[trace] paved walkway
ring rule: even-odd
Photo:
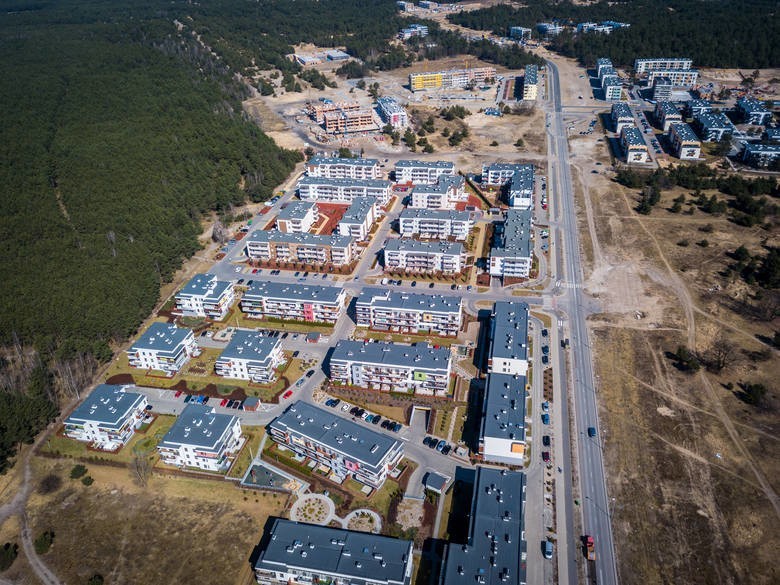
[[[298,497],[290,509],[290,519],[299,522],[305,522],[322,525],[328,525],[331,521],[335,520],[343,522],[335,513],[335,504],[330,498],[322,494],[307,494]]]

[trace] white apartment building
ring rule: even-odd
[[[353,238],[358,241],[362,241],[367,238],[375,222],[378,218],[380,214],[380,209],[378,201],[375,197],[363,197],[354,199],[351,205],[347,208],[337,226],[338,233],[342,236]]]
[[[650,159],[648,149],[640,131],[634,126],[627,126],[622,129],[620,137],[620,141],[628,164],[635,163],[647,163]]]
[[[157,447],[163,463],[179,467],[196,468],[212,472],[223,472],[227,470],[243,443],[240,420],[236,416],[215,413],[213,408],[205,405],[189,403],[185,407]]]
[[[447,239],[452,238],[459,241],[465,241],[474,226],[474,222],[471,212],[408,208],[402,211],[399,217],[399,232],[403,238],[416,236],[426,239]]]
[[[231,339],[215,363],[215,371],[217,375],[227,378],[245,380],[257,383],[266,383],[275,380],[277,367],[284,362],[281,339],[277,337],[271,337],[255,331],[245,330],[237,330],[233,334]]]
[[[337,179],[314,177],[303,177],[297,185],[298,195],[302,201],[330,203],[350,203],[355,199],[361,197],[375,197],[381,206],[386,205],[391,197],[392,185],[390,181],[369,179]]]
[[[195,340],[192,330],[176,327],[165,323],[155,322],[150,326],[126,352],[130,366],[135,368],[160,371],[172,376],[181,369],[191,356],[198,355],[200,351]]]
[[[412,272],[431,273],[440,272],[448,274],[459,274],[465,269],[465,252],[462,244],[446,241],[425,242],[408,239],[391,239],[386,242],[384,251],[385,271],[399,270]]]
[[[682,116],[680,112],[672,102],[666,101],[659,101],[655,104],[654,114],[659,126],[664,132],[668,132],[671,125],[673,124],[682,122]]]
[[[264,319],[262,318],[293,321],[335,323],[345,308],[347,292],[344,288],[332,286],[322,286],[303,284],[287,284],[269,281],[254,281],[244,294],[241,303],[241,309],[249,318]]]
[[[517,209],[530,209],[533,203],[534,183],[535,177],[533,164],[493,163],[489,165],[483,165],[481,179],[483,184],[495,186],[506,186],[506,198],[510,207]]]
[[[221,320],[225,318],[235,299],[234,284],[229,281],[219,281],[215,275],[209,274],[197,274],[177,293],[175,298],[176,304],[173,313],[178,315],[187,316],[207,317],[214,320]]]
[[[286,233],[296,233],[309,232],[312,227],[319,219],[319,213],[315,204],[310,202],[301,201],[288,203],[279,213],[276,220],[276,228],[280,231]]]
[[[93,448],[109,451],[115,451],[127,443],[133,435],[137,426],[143,421],[146,407],[148,403],[145,395],[138,393],[127,391],[127,387],[102,384],[94,389],[89,395],[64,421],[64,434],[76,440],[89,443]]]
[[[699,78],[700,72],[697,70],[690,69],[692,70],[677,70],[655,71],[649,71],[647,81],[649,85],[652,85],[656,78],[667,78],[674,87],[690,87],[696,84]]]
[[[246,254],[250,259],[266,262],[270,261],[307,263],[321,266],[329,264],[336,266],[349,265],[356,257],[357,252],[353,238],[334,234],[329,236],[306,233],[286,233],[275,230],[256,230],[250,234],[246,241]]]
[[[337,343],[329,359],[330,380],[341,384],[388,392],[401,392],[416,393],[424,395],[445,396],[449,393],[449,384],[451,369],[451,354],[449,348],[441,347],[437,349],[425,342],[409,345],[351,340],[342,340]]]
[[[640,74],[653,71],[682,70],[690,70],[692,66],[692,59],[688,58],[639,58],[635,60],[634,67],[636,73]]]
[[[454,163],[447,161],[427,161],[404,159],[397,162],[395,166],[395,182],[401,184],[428,185],[435,184],[441,175],[454,175]]]
[[[539,84],[538,65],[530,64],[525,67],[525,70],[523,80],[523,100],[530,101],[536,101],[538,94]]]
[[[385,124],[389,124],[396,129],[402,129],[408,126],[408,116],[406,111],[394,98],[388,97],[381,97],[377,99],[377,110],[380,117]]]
[[[412,191],[410,207],[414,208],[437,209],[455,209],[457,203],[469,199],[465,189],[465,178],[459,175],[441,175],[435,184],[431,185],[424,184],[415,186]]]
[[[531,210],[508,209],[505,221],[497,226],[494,232],[494,244],[490,251],[489,266],[489,272],[491,276],[506,278],[529,278],[533,260],[532,231],[533,223]]]
[[[610,58],[598,58],[596,64],[596,71],[598,79],[602,79],[606,70],[614,70],[613,64]]]
[[[617,76],[607,75],[602,79],[602,89],[604,93],[604,99],[607,101],[619,101],[622,97],[622,83]]]
[[[313,156],[306,164],[306,171],[308,176],[315,177],[337,179],[341,179],[345,178],[358,180],[371,179],[380,179],[382,175],[380,164],[377,159],[323,157],[319,156]]]
[[[356,324],[361,327],[368,327],[374,330],[417,334],[422,333],[443,336],[456,336],[461,327],[462,317],[462,299],[458,297],[403,292],[390,289],[364,288],[356,301]]]
[[[634,118],[630,107],[627,102],[622,101],[611,104],[611,118],[614,130],[619,134],[625,126],[634,126]]]

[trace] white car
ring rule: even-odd
[[[240,266],[236,266],[235,268],[235,272],[238,273],[239,273],[243,270],[242,269]]]
[[[351,407],[351,405],[346,403],[345,402],[341,408],[341,410],[344,412],[348,412]]]

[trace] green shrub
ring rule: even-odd
[[[70,479],[77,479],[83,477],[87,472],[87,468],[81,464],[76,464],[72,469],[70,473]]]
[[[54,541],[54,531],[43,531],[34,541],[34,548],[36,553],[40,555],[47,553],[50,549]]]
[[[94,479],[90,476],[85,476],[81,481],[85,486],[89,486],[93,484],[94,483]]]
[[[14,561],[18,555],[18,544],[7,542],[0,548],[0,571],[4,571],[10,568]]]

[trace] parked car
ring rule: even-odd
[[[236,401],[233,406],[232,408],[235,409],[243,409],[243,401]]]
[[[443,455],[447,455],[449,454],[451,450],[451,446],[448,444],[446,444],[442,450],[443,451],[441,451]]]
[[[175,392],[174,398],[178,398],[182,395],[183,391],[179,390]]]
[[[386,419],[382,421],[381,426],[382,428],[390,430],[393,425],[392,421],[388,420],[390,419]]]
[[[543,554],[546,559],[552,559],[554,550],[552,541],[546,540],[542,542],[542,548]]]
[[[547,365],[549,362],[549,358],[547,355],[543,355],[542,358],[542,363],[543,365]]]
[[[234,400],[229,400],[226,405],[226,408],[232,408],[232,407],[235,402]]]
[[[436,446],[436,450],[440,452],[442,452],[444,448],[447,444],[446,441],[442,440],[440,440]]]
[[[550,440],[550,436],[548,435],[543,435],[542,440],[542,442],[543,446],[548,447],[549,447],[551,442]]]
[[[220,402],[219,406],[222,407],[223,407],[228,403],[228,399],[222,399]]]
[[[314,375],[315,371],[314,370],[310,370],[304,375],[308,378],[312,377]]]
[[[541,405],[543,411],[545,412],[549,412],[549,403],[548,401],[544,401]]]
[[[393,427],[392,430],[397,433],[402,429],[402,427],[401,423],[396,422]]]
[[[411,285],[412,287],[416,287],[417,286],[417,282],[416,281],[412,281]]]
[[[379,415],[374,415],[373,419],[370,422],[375,425],[379,424],[379,423],[382,419],[383,418]]]
[[[201,402],[203,404],[207,404],[209,401],[209,397],[207,396],[203,396]]]
[[[550,453],[547,451],[543,451],[542,454],[542,458],[545,463],[549,463],[550,461]]]
[[[434,449],[438,448],[437,447],[437,440],[433,437],[429,437],[429,445],[428,443],[429,448]]]
[[[423,445],[428,446],[429,446],[431,438],[432,437],[426,436],[423,440]]]
[[[350,405],[346,403],[341,407],[341,409],[344,413],[345,412],[349,411],[350,407]]]
[[[373,415],[369,414],[366,414],[363,418],[365,422],[369,423],[372,422],[373,418]]]
[[[541,416],[542,423],[546,425],[549,425],[550,421],[550,418],[548,413],[543,413]]]
[[[434,288],[435,284],[435,283],[432,282],[429,284],[429,288]]]
[[[359,410],[360,409],[356,406],[354,406],[349,411],[351,415],[356,416]]]
[[[542,329],[541,333],[542,337],[548,337],[549,333],[547,329],[545,328],[546,329]]]
[[[595,437],[597,433],[595,427],[591,427],[588,427],[587,432],[589,437]]]
[[[292,390],[288,390],[283,394],[282,398],[285,399],[289,398],[293,394]]]

